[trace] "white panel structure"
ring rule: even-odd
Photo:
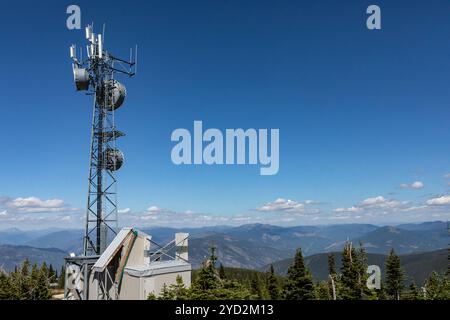
[[[187,259],[187,241],[188,233],[177,233],[174,240],[162,247],[151,241],[151,236],[132,228],[123,228],[117,235],[92,267],[90,275],[83,278],[88,280],[87,297],[91,300],[103,299],[120,300],[134,300],[147,299],[149,294],[159,295],[164,285],[169,286],[176,283],[177,277],[181,277],[185,286],[190,288],[191,280],[191,266]],[[172,249],[177,250],[175,256],[169,256]],[[177,252],[182,247],[183,253]]]
[[[104,252],[93,266],[93,271],[98,272],[103,272],[107,266],[111,261],[117,253],[123,246],[125,241],[129,237],[133,230],[130,228],[123,228],[117,235],[109,245]]]

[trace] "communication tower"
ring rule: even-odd
[[[122,74],[130,77],[135,75],[137,66],[137,45],[134,52],[130,48],[130,60],[119,59],[104,49],[104,34],[94,34],[92,25],[88,25],[85,30],[88,43],[86,47],[87,53],[87,59],[82,60],[82,49],[78,59],[76,45],[70,46],[70,56],[72,60],[74,81],[77,91],[84,91],[93,96],[93,108],[92,121],[87,203],[84,240],[83,239],[84,256],[100,255],[105,251],[109,239],[116,235],[118,231],[117,204],[117,180],[114,173],[122,167],[124,161],[124,155],[116,146],[116,139],[126,134],[116,129],[115,118],[115,111],[122,106],[126,96],[125,86],[115,79],[116,74]]]

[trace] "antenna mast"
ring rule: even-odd
[[[77,91],[86,91],[94,97],[91,137],[90,160],[88,183],[87,208],[86,212],[85,233],[83,241],[84,255],[100,255],[106,250],[108,239],[112,238],[108,234],[116,235],[118,226],[116,181],[115,172],[123,165],[124,155],[116,146],[116,139],[125,135],[123,132],[116,130],[114,113],[123,103],[126,96],[126,88],[114,78],[117,73],[132,77],[135,73],[136,61],[126,61],[115,57],[103,48],[104,34],[104,26],[102,34],[94,34],[92,25],[88,25],[85,30],[87,42],[87,60],[78,60],[76,54],[76,45],[71,45],[70,54],[72,61],[74,79]]]

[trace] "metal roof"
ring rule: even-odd
[[[114,257],[118,251],[122,248],[123,243],[133,230],[132,228],[124,228],[120,230],[120,231],[96,262],[93,267],[94,272],[102,272],[106,268],[109,263]]]
[[[191,266],[190,264],[180,260],[169,260],[167,261],[162,261],[152,262],[147,265],[143,265],[129,266],[125,267],[125,272],[130,275],[138,277],[146,277],[161,274],[187,271],[191,271]]]

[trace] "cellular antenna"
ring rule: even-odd
[[[85,28],[85,37],[87,41],[87,60],[77,58],[75,45],[70,46],[70,56],[72,61],[74,81],[77,91],[86,91],[94,97],[93,115],[91,137],[90,160],[88,180],[88,188],[85,231],[83,242],[83,250],[84,256],[98,256],[104,252],[110,239],[117,234],[118,221],[117,212],[116,171],[120,169],[124,162],[124,155],[116,146],[116,139],[125,135],[116,128],[114,113],[121,107],[126,97],[126,90],[124,85],[115,79],[118,74],[133,76],[135,72],[135,61],[127,61],[117,58],[104,50],[104,41],[105,25],[103,25],[103,33],[95,35],[92,23]]]
[[[116,76],[125,75],[130,77],[136,74],[137,60],[137,45],[134,54],[131,48],[130,61],[118,58],[105,49],[104,33],[95,35],[92,23],[85,28],[88,56],[86,60],[76,56],[76,45],[70,47],[75,86],[78,91],[84,91],[93,96],[93,112],[92,116],[90,154],[85,230],[83,241],[83,252],[80,256],[72,253],[65,260],[65,273],[64,300],[117,300],[146,299],[149,294],[159,294],[161,284],[175,285],[180,277],[186,285],[190,287],[192,267],[188,261],[188,233],[176,233],[174,238],[162,246],[152,240],[151,236],[135,228],[125,227],[118,231],[117,184],[116,172],[124,165],[124,155],[116,146],[117,139],[125,135],[122,131],[117,130],[115,122],[115,113],[124,103],[126,96],[125,86],[116,80]]]

